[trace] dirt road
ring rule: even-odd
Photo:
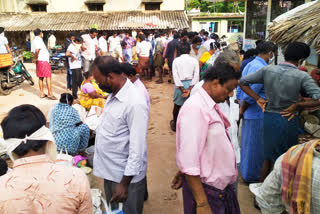
[[[172,100],[173,90],[173,85],[165,83],[158,85],[153,82],[147,82],[146,85],[151,97],[151,107],[149,128],[148,137],[148,154],[149,158],[148,165],[148,179],[149,199],[145,204],[144,214],[169,214],[167,213],[179,214],[183,214],[182,197],[181,191],[175,191],[170,188],[171,180],[177,170],[175,159],[175,133],[170,130],[169,123],[172,117],[172,110],[173,104]],[[44,99],[40,99],[40,94],[37,85],[32,87],[25,82],[22,86],[14,90],[10,96],[0,97],[0,119],[12,108],[18,105],[25,104],[32,104],[37,106],[46,114],[51,106],[57,102]],[[251,205],[253,200],[246,184],[240,182],[239,187],[239,198],[242,214],[256,214],[260,213]],[[66,92],[66,75],[62,73],[53,74],[53,89],[54,93],[58,98],[61,93]],[[33,76],[35,76],[34,70],[35,66],[32,64],[27,64],[27,67]],[[103,188],[102,179],[95,179],[94,185]]]

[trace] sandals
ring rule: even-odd
[[[47,97],[46,93],[45,95],[39,97],[42,99]]]
[[[51,96],[47,96],[47,99],[52,100],[57,100],[57,98],[53,95]]]

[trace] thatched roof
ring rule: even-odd
[[[143,29],[180,29],[189,28],[188,19],[184,11],[122,11],[118,12],[107,12],[103,13],[85,12],[55,13],[13,14],[0,14],[0,26],[2,26],[8,31],[31,31],[37,28],[39,28],[44,31],[76,31],[87,30],[89,26],[95,24],[99,26],[99,30],[120,30]]]
[[[276,18],[268,27],[269,35],[269,39],[274,42],[278,44],[280,47],[284,48],[291,42],[297,41],[304,42],[308,44],[315,49],[320,55],[320,1],[315,1],[300,6]]]

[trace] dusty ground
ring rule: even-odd
[[[170,188],[171,180],[177,169],[175,162],[175,133],[170,130],[169,125],[172,115],[171,113],[173,105],[172,101],[173,89],[173,85],[167,83],[159,85],[149,81],[146,85],[149,91],[151,98],[151,106],[150,121],[148,137],[148,150],[149,154],[148,173],[148,179],[149,199],[145,204],[144,214],[168,214],[166,213],[182,214],[183,212],[181,191],[175,191]],[[0,119],[12,108],[18,105],[25,104],[32,104],[37,106],[46,114],[51,106],[57,102],[44,99],[40,99],[40,94],[37,85],[33,87],[24,82],[20,87],[16,88],[10,96],[0,96]],[[242,214],[256,214],[261,213],[251,206],[253,200],[246,184],[240,182],[239,187],[239,201],[241,208]],[[53,89],[55,96],[59,97],[61,93],[66,92],[66,75],[63,73],[55,73],[53,76]],[[103,188],[102,180],[96,178],[93,185]],[[27,67],[33,76],[35,67],[33,64],[27,64]]]

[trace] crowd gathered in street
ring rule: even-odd
[[[54,104],[46,117],[35,105],[23,105],[13,108],[1,122],[1,126],[9,157],[14,161],[12,169],[8,170],[5,162],[1,162],[0,193],[0,213],[94,213],[89,181],[81,169],[54,164],[58,152],[74,156],[81,155],[90,146],[94,145],[93,174],[104,179],[104,190],[107,203],[114,209],[118,208],[119,203],[123,203],[123,214],[143,214],[144,200],[148,200],[147,171],[148,166],[147,139],[151,105],[150,96],[144,82],[152,81],[156,77],[155,84],[172,84],[173,98],[172,120],[167,125],[176,135],[176,163],[179,170],[172,177],[172,190],[182,189],[184,214],[241,214],[238,198],[238,185],[239,179],[250,185],[250,190],[255,198],[252,204],[263,213],[320,214],[320,175],[319,171],[320,151],[320,140],[315,140],[300,144],[298,140],[300,131],[298,112],[304,109],[320,106],[319,70],[315,69],[310,76],[303,64],[310,55],[310,47],[302,42],[292,42],[280,53],[277,45],[270,41],[256,41],[256,48],[243,51],[238,41],[229,41],[205,30],[198,32],[189,32],[185,30],[161,30],[112,33],[102,32],[94,28],[80,34],[68,33],[64,47],[66,58],[66,89],[71,93],[63,93],[58,103]],[[43,40],[43,32],[36,28],[31,45],[40,91],[40,99],[58,100],[53,94],[49,57],[56,44],[54,33],[50,33],[47,46]],[[0,28],[0,53],[9,53],[8,41],[3,33],[5,29]],[[93,112],[97,113],[94,129],[83,117],[83,112]],[[275,58],[282,54],[285,62],[275,63]],[[44,91],[44,80],[49,93]]]

